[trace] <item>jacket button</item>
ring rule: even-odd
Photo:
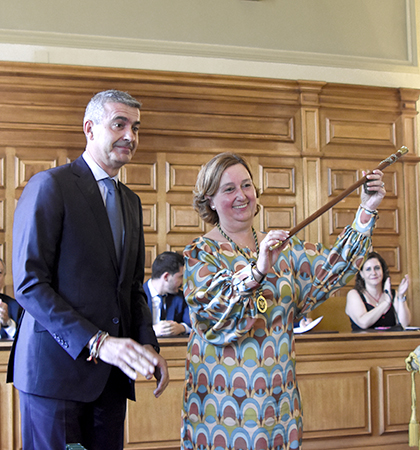
[[[119,319],[116,317],[115,316],[112,320],[113,323],[115,324],[119,324]]]

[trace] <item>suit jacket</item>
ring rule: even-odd
[[[111,336],[130,337],[142,344],[150,344],[159,349],[152,325],[152,319],[142,287],[144,272],[144,241],[141,203],[138,196],[121,184],[121,197],[125,226],[125,242],[121,268],[118,268],[109,219],[96,181],[84,158],[80,157],[72,163],[36,174],[30,179],[21,196],[15,212],[13,235],[13,273],[16,299],[25,311],[16,335],[9,363],[8,381],[13,381],[16,388],[25,392],[53,398],[88,402],[96,399],[102,391],[107,381],[112,366],[101,361],[97,364],[87,361],[88,353],[86,345],[91,337],[99,330],[107,331]],[[134,398],[133,383],[127,378],[127,397]]]
[[[5,294],[0,293],[0,300],[8,305],[8,310],[9,316],[16,324],[17,325],[22,314],[22,309],[15,299]],[[10,338],[3,327],[1,327],[0,331],[0,335],[1,339],[10,339]]]
[[[178,294],[168,294],[165,299],[166,303],[166,320],[172,320],[179,323],[184,323],[191,327],[191,325],[188,306],[184,298],[182,291],[179,291]],[[144,285],[144,290],[147,297],[148,305],[153,314],[152,298],[149,287],[149,279]]]

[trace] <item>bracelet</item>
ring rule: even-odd
[[[377,216],[378,215],[378,211],[376,210],[372,210],[368,209],[362,205],[359,206],[366,212],[371,215]]]
[[[266,275],[259,271],[256,265],[256,263],[252,263],[251,266],[252,269],[256,271],[256,272],[261,278],[259,282],[260,283],[265,279]],[[256,279],[255,281],[257,281]],[[255,277],[254,278],[255,280]]]
[[[93,360],[97,365],[97,360],[99,357],[99,351],[103,343],[109,335],[109,333],[100,330],[96,335],[94,340],[91,345],[89,350],[91,355],[87,358],[87,362]]]
[[[402,297],[398,296],[398,299],[401,303],[406,302],[407,298],[406,300],[406,295],[405,295]]]

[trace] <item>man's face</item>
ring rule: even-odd
[[[104,106],[104,114],[100,123],[94,124],[91,120],[87,120],[84,125],[84,130],[87,137],[87,150],[91,155],[97,164],[105,170],[110,176],[115,176],[120,168],[131,160],[137,148],[139,140],[138,134],[140,123],[140,111],[136,108],[119,103],[108,102]]]
[[[176,273],[172,275],[168,275],[166,284],[165,289],[166,293],[169,294],[177,294],[182,285],[183,281],[183,279],[184,267],[181,267],[179,271]]]

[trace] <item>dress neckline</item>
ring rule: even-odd
[[[217,227],[221,235],[231,243],[235,245],[243,256],[247,258],[247,256],[244,252],[245,249],[243,248],[229,237],[222,229],[219,222],[218,224],[217,222]],[[254,227],[251,227],[253,235],[256,250],[254,251],[248,247],[247,247],[251,253],[256,253],[258,258],[259,252],[259,247],[257,235],[255,230]]]

